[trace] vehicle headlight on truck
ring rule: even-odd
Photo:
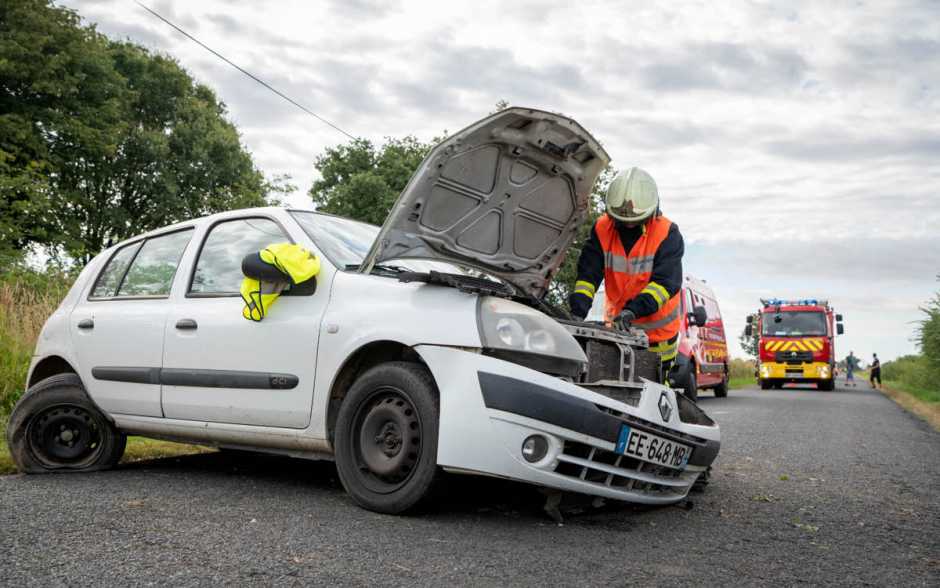
[[[551,371],[549,362],[556,362],[560,374],[577,375],[587,359],[580,345],[564,327],[543,313],[513,301],[492,297],[481,297],[478,307],[478,325],[483,348],[488,354],[544,371]]]

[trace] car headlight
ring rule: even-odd
[[[765,378],[769,377],[770,369],[766,366],[762,365],[760,368],[760,375]]]
[[[539,358],[545,360],[545,367],[551,367],[550,362],[560,360],[567,360],[568,364],[556,364],[564,369],[558,373],[578,372],[587,361],[585,354],[575,338],[561,325],[546,315],[534,309],[512,301],[493,297],[481,297],[478,309],[478,324],[482,344],[485,350],[501,352],[532,354],[531,362],[515,361],[528,365],[532,362],[539,363]],[[530,365],[535,369],[552,372],[553,370]],[[503,353],[493,354],[512,360]]]

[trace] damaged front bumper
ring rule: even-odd
[[[416,349],[431,370],[440,391],[440,418],[438,464],[449,470],[497,476],[562,490],[645,504],[670,504],[684,499],[695,481],[716,458],[720,445],[720,429],[695,404],[668,388],[645,380],[633,396],[620,400],[510,362],[469,351],[444,347],[420,346]],[[618,453],[625,428],[692,448],[681,467],[667,467]],[[535,462],[523,456],[524,444],[533,435],[545,439]]]

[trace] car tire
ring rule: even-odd
[[[821,381],[817,384],[818,389],[822,391],[833,391],[835,387],[834,380],[833,379]]]
[[[727,397],[729,388],[729,381],[727,369],[725,369],[723,373],[722,380],[719,384],[714,387],[714,391],[715,397],[720,398]]]
[[[86,472],[109,469],[118,463],[126,448],[126,438],[89,398],[79,377],[74,374],[59,374],[45,379],[30,388],[20,399],[12,411],[7,433],[9,449],[13,460],[20,471],[25,473]]]
[[[768,390],[772,388],[774,383],[770,380],[765,379],[761,379],[760,382],[760,386],[761,390]]]
[[[686,380],[683,392],[686,397],[693,401],[697,401],[698,388],[697,387],[697,382],[694,364],[690,368],[689,374]]]
[[[436,386],[430,373],[423,365],[407,362],[390,362],[370,368],[354,382],[343,401],[338,413],[334,437],[336,465],[343,486],[356,503],[369,510],[390,514],[399,514],[418,509],[432,494],[439,473],[436,461],[439,423],[439,401]]]

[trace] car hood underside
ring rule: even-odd
[[[529,295],[541,297],[564,258],[567,248],[587,216],[590,192],[597,177],[610,161],[600,144],[575,121],[560,115],[524,108],[509,108],[492,115],[451,136],[432,149],[398,199],[361,267],[367,273],[375,265],[398,259],[436,259],[474,268],[507,281]]]

